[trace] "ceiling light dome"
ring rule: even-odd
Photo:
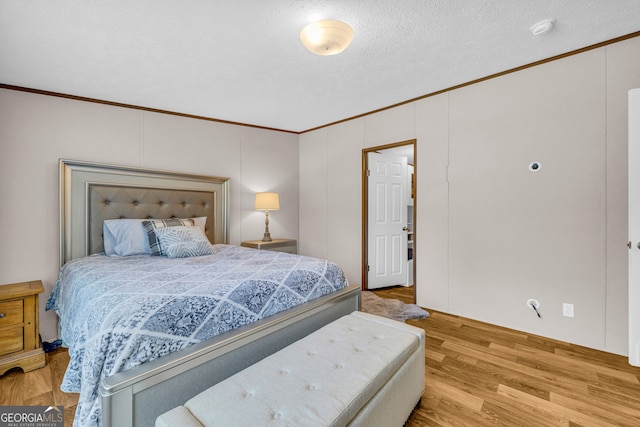
[[[322,55],[333,55],[341,52],[349,46],[354,34],[353,29],[347,24],[341,21],[333,20],[323,20],[311,23],[305,26],[300,33],[300,37],[303,44],[308,50],[315,54]]]
[[[541,35],[547,33],[552,29],[556,22],[555,18],[550,18],[543,20],[536,23],[530,28],[531,33],[535,36]]]

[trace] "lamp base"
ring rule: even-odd
[[[262,240],[264,242],[271,242],[272,240],[269,230],[269,211],[265,209],[265,227],[264,236]]]

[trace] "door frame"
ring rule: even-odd
[[[640,87],[628,91],[628,249],[628,321],[629,335],[628,354],[629,364],[633,366],[640,366],[640,288],[638,281],[640,274],[640,225],[638,219],[640,211]]]
[[[413,299],[415,304],[416,298],[416,288],[415,284],[417,280],[416,271],[417,247],[416,241],[417,217],[417,139],[412,139],[399,142],[372,147],[364,148],[362,152],[362,234],[362,290],[368,290],[368,189],[368,181],[367,177],[368,163],[368,153],[409,145],[413,146],[414,157],[413,162],[414,172],[411,184],[414,203],[413,214],[413,259],[414,261],[412,265],[414,286]]]

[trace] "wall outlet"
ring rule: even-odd
[[[574,317],[574,305],[572,304],[567,303],[563,303],[563,316],[568,317]]]

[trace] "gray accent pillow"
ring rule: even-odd
[[[206,236],[199,227],[189,226],[174,226],[170,227],[157,228],[156,233],[163,251],[169,258],[180,258],[209,255],[213,255],[214,251]]]
[[[146,233],[149,243],[150,254],[155,256],[162,255],[166,255],[162,249],[161,245],[156,233],[157,230],[168,227],[183,226],[194,226],[195,222],[192,218],[185,219],[172,218],[168,219],[156,219],[146,220],[141,223]]]

